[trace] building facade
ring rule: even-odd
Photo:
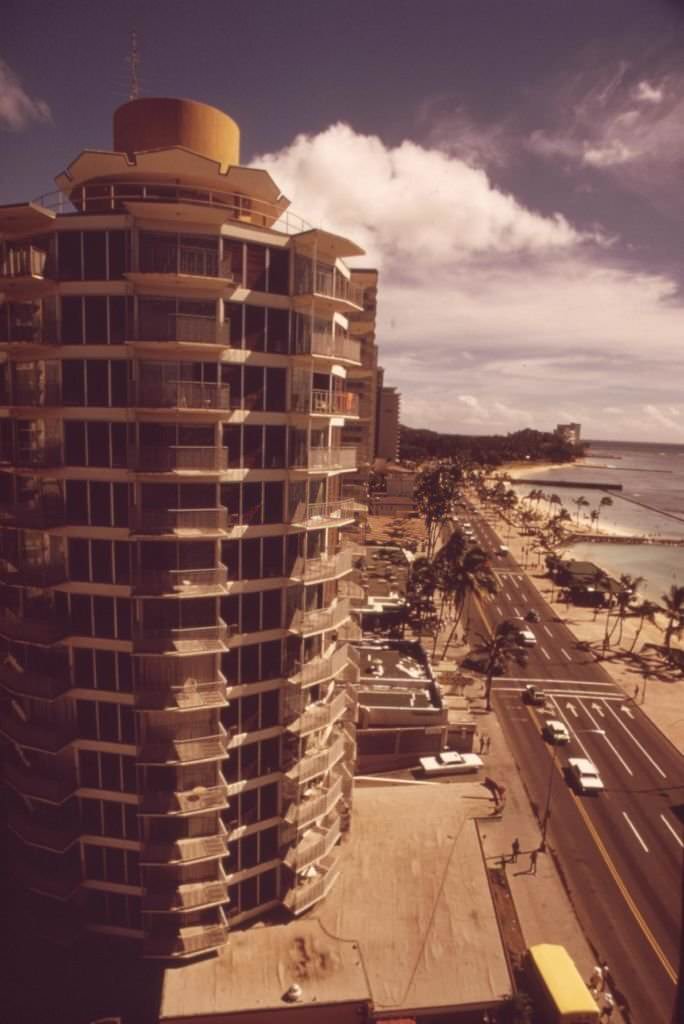
[[[346,387],[358,398],[358,418],[347,422],[343,430],[343,443],[356,447],[358,467],[361,473],[372,465],[376,452],[376,426],[378,407],[378,351],[375,339],[376,326],[378,274],[377,269],[356,269],[351,270],[351,279],[355,286],[362,290],[363,310],[348,314],[350,336],[360,344],[361,365],[349,367]]]
[[[230,928],[280,906],[296,915],[323,897],[335,880],[339,840],[348,825],[354,754],[353,660],[348,643],[358,631],[338,584],[353,567],[340,529],[353,520],[353,503],[341,497],[341,480],[356,468],[356,452],[341,441],[345,423],[358,417],[358,402],[346,385],[349,372],[361,366],[360,343],[349,336],[348,317],[364,307],[343,258],[362,252],[353,242],[299,221],[267,172],[239,166],[239,129],[225,113],[192,101],[141,99],[115,112],[113,152],[84,151],[56,181],[61,192],[36,202],[0,207],[0,733],[12,862],[42,934],[96,930],[138,941],[145,957],[181,959],[220,948]]]
[[[376,454],[378,458],[394,461],[399,460],[400,436],[400,406],[401,396],[395,387],[381,386],[378,397],[377,432],[377,443]]]

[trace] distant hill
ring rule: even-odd
[[[412,428],[400,425],[400,459],[419,462],[432,458],[451,458],[458,457],[480,465],[499,465],[505,462],[522,460],[539,461],[570,462],[583,453],[583,449],[572,447],[555,434],[526,428],[506,435],[477,436],[473,435],[443,434],[430,430]]]

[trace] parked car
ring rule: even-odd
[[[474,773],[483,766],[483,761],[478,755],[471,753],[459,753],[455,751],[444,751],[434,756],[420,757],[419,764],[424,774],[430,776],[469,773]]]
[[[604,785],[594,764],[588,758],[568,758],[568,766],[573,784],[580,793],[591,793],[598,792],[604,789]]]
[[[543,706],[546,704],[547,696],[544,690],[539,688],[532,684],[527,684],[523,692],[523,699],[526,703],[537,706]]]
[[[564,744],[569,743],[570,739],[569,731],[567,727],[562,721],[550,719],[543,726],[542,730],[543,734],[548,741],[554,744]]]

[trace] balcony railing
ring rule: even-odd
[[[346,645],[335,650],[331,656],[313,659],[289,676],[289,687],[297,700],[297,713],[301,708],[301,701],[302,697],[301,688],[328,679],[336,677],[349,664],[351,649]]]
[[[348,601],[338,601],[334,607],[325,609],[296,610],[289,627],[291,631],[303,634],[312,633],[334,628],[347,618],[351,612]]]
[[[44,277],[46,267],[47,255],[45,251],[30,245],[22,245],[18,246],[8,246],[0,260],[0,279],[7,278]]]
[[[305,755],[297,760],[287,772],[287,778],[292,782],[302,784],[330,770],[345,755],[345,737],[340,736],[329,746],[321,750]]]
[[[141,309],[136,336],[136,340],[143,342],[169,342],[192,343],[207,345],[214,345],[225,348],[230,346],[230,323],[227,321],[219,323],[215,318],[192,314],[179,314],[153,313]]]
[[[137,627],[133,635],[134,651],[151,653],[175,649],[180,652],[192,653],[206,651],[222,650],[227,636],[227,625],[220,620],[216,624],[191,627],[164,626],[158,625],[148,627],[143,624]]]
[[[207,787],[197,786],[189,790],[170,792],[149,792],[144,795],[140,811],[141,815],[157,816],[176,815],[189,815],[206,811],[221,810],[228,807],[226,784]]]
[[[143,844],[140,859],[142,864],[162,864],[183,863],[221,858],[227,855],[227,834],[223,828],[221,834],[199,837],[180,838],[174,841],[164,842],[150,841]]]
[[[295,283],[296,294],[305,295],[313,294],[341,300],[362,308],[363,304],[363,289],[353,284],[337,271],[331,271],[312,266],[310,266]]]
[[[218,472],[228,469],[228,449],[216,446],[132,446],[129,450],[129,463],[139,472]]]
[[[12,832],[28,844],[57,852],[63,852],[76,842],[80,835],[80,830],[76,823],[72,825],[65,823],[50,823],[42,822],[27,812],[11,812],[8,816],[8,824]]]
[[[0,709],[0,733],[19,746],[42,751],[48,753],[56,753],[68,745],[75,737],[75,728],[72,724],[59,721],[49,723],[43,720],[35,720],[31,719],[23,720],[10,710]]]
[[[18,616],[7,609],[0,609],[0,634],[10,639],[48,645],[56,643],[68,635],[70,631],[70,626],[67,620],[54,616],[50,610],[46,609],[44,618],[38,619]]]
[[[164,655],[156,655],[152,653],[135,658],[135,682],[136,692],[175,689],[192,691],[198,684],[225,685],[226,679],[218,669],[218,659],[216,654],[210,653],[205,654],[190,652],[188,656],[170,658]]]
[[[139,594],[170,594],[176,592],[200,592],[208,590],[215,590],[224,586],[227,581],[227,569],[223,564],[208,568],[163,570],[164,569],[153,570],[141,569],[134,573],[133,582],[133,591]]]
[[[7,665],[0,665],[0,685],[13,694],[51,701],[63,696],[70,688],[71,684],[68,677],[53,676],[32,671],[18,671]]]
[[[347,712],[348,700],[346,691],[342,690],[329,704],[312,704],[308,706],[303,706],[303,695],[301,691],[289,705],[286,709],[286,727],[289,732],[305,735],[320,729],[326,728],[336,722]]]
[[[175,888],[159,892],[147,890],[143,898],[143,912],[182,912],[224,903],[229,901],[227,882],[217,880],[183,884],[179,885]]]
[[[324,556],[313,558],[298,558],[292,570],[292,578],[301,580],[305,582],[315,582],[339,576],[352,570],[353,554],[349,549],[344,549],[331,556]]]
[[[233,278],[229,258],[219,258],[217,249],[211,249],[195,246],[142,242],[139,255],[139,273],[178,274],[205,277],[214,277],[229,281]]]
[[[341,834],[340,820],[336,817],[333,823],[328,829],[316,826],[302,835],[300,841],[289,850],[285,858],[285,863],[295,872],[300,871],[329,854],[335,846]]]
[[[316,413],[327,413],[339,415],[357,416],[359,404],[358,395],[344,391],[338,391],[328,392],[324,390],[314,389],[311,394],[311,412]]]
[[[341,520],[354,520],[355,502],[349,499],[339,499],[325,502],[313,503],[302,502],[296,507],[291,516],[292,525],[310,526],[309,527],[325,525],[326,520],[338,525]]]
[[[129,521],[133,530],[152,533],[167,532],[178,530],[196,530],[201,531],[226,530],[230,527],[232,520],[230,515],[225,507],[198,509],[185,508],[177,509],[159,509],[146,507],[134,506],[129,510]]]
[[[325,332],[314,331],[310,333],[305,333],[296,340],[295,347],[296,354],[306,354],[331,358],[335,358],[358,363],[361,361],[361,345],[358,340]]]
[[[219,948],[225,944],[228,939],[228,928],[224,925],[196,925],[182,928],[175,932],[150,934],[146,936],[143,948],[143,954],[144,958],[165,959],[180,959],[192,957]]]
[[[30,448],[15,446],[0,449],[0,462],[6,462],[22,468],[50,468],[62,465],[62,453],[61,446],[58,442],[54,443],[48,443]]]
[[[192,411],[211,410],[226,411],[230,410],[230,389],[228,385],[222,384],[185,381],[151,382],[138,381],[132,386],[131,405],[141,408],[168,408],[176,410],[186,409]]]
[[[155,739],[151,737],[144,745],[139,755],[139,762],[145,764],[199,763],[206,761],[216,761],[227,758],[225,733],[221,726],[217,726],[220,734],[196,738],[173,738]]]
[[[5,782],[20,794],[53,804],[59,805],[65,802],[76,790],[76,776],[70,775],[46,777],[41,775],[32,769],[5,762],[3,769],[3,777]]]
[[[138,690],[137,695],[137,706],[139,710],[170,710],[189,711],[200,708],[225,707],[228,703],[226,692],[226,680],[219,682],[199,683],[194,680],[192,686],[178,686],[161,689],[150,688]]]
[[[303,468],[313,471],[349,469],[356,469],[356,447],[350,446],[329,448],[325,447],[308,449],[301,457],[296,458],[295,464],[296,468]]]
[[[24,503],[12,503],[0,504],[0,524],[9,524],[29,528],[47,529],[53,526],[63,525],[65,518],[64,506],[60,500],[39,502],[31,505]]]
[[[302,829],[328,814],[342,796],[342,778],[338,776],[331,784],[322,787],[320,791],[300,800],[292,803],[285,816],[287,822],[298,829]]]
[[[283,901],[286,908],[296,915],[302,913],[311,906],[325,897],[332,888],[339,876],[339,871],[331,870],[315,878],[299,882],[288,892]]]

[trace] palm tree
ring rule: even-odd
[[[412,627],[420,635],[432,626],[436,626],[435,619],[434,596],[437,585],[437,580],[434,565],[427,558],[419,557],[413,561],[407,586],[406,603],[407,601],[406,616],[407,620]]]
[[[645,622],[647,621],[655,625],[656,621],[655,617],[659,610],[659,606],[650,600],[646,599],[633,609],[632,614],[639,617],[639,624],[630,648],[630,652],[634,652]]]
[[[498,588],[496,578],[491,569],[487,555],[480,547],[469,547],[458,557],[452,557],[448,551],[441,563],[437,568],[440,588],[445,595],[454,615],[453,623],[445,644],[442,657],[445,657],[458,625],[472,596],[484,592],[494,595]]]
[[[663,610],[668,618],[665,634],[665,646],[668,652],[671,648],[671,643],[674,636],[679,637],[684,629],[684,586],[672,584],[668,593],[661,596],[664,605]]]
[[[640,576],[632,576],[628,574],[621,574],[619,580],[619,589],[616,595],[615,601],[617,609],[617,619],[613,631],[619,623],[619,631],[616,643],[621,644],[625,620],[630,613],[630,606],[635,596],[637,591],[646,581],[644,577]]]
[[[491,711],[491,692],[494,675],[513,661],[523,668],[527,662],[527,652],[519,646],[517,638],[517,630],[512,624],[504,622],[499,627],[494,635],[489,637],[478,633],[479,643],[472,649],[473,653],[483,655],[485,660],[485,695],[486,709]]]
[[[589,506],[589,502],[585,497],[580,495],[577,499],[572,499],[573,503],[577,506],[577,522],[578,528],[580,521],[580,512],[581,508]]]
[[[602,497],[599,503],[598,507],[595,511],[596,519],[595,517],[596,528],[598,531],[598,523],[602,508],[609,507],[613,506],[613,499],[607,495]],[[594,514],[592,512],[592,519]]]

